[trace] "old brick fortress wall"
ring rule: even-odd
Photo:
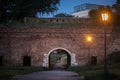
[[[103,30],[101,29],[96,29],[78,28],[28,28],[26,29],[0,29],[0,56],[4,57],[3,58],[3,64],[7,66],[23,66],[23,56],[31,56],[31,66],[42,66],[49,67],[49,56],[52,51],[57,49],[61,49],[66,51],[70,54],[71,58],[71,66],[78,65],[82,66],[88,64],[88,60],[90,61],[91,58],[88,58],[88,55],[92,56],[96,56],[97,58],[98,64],[102,59],[103,61],[104,51],[104,43]],[[108,54],[116,50],[120,50],[120,36],[116,37],[118,38],[113,39],[112,34],[110,31],[108,31],[107,36],[107,52]],[[85,39],[85,36],[90,35],[88,34],[92,35],[93,39],[92,43],[90,43],[90,53],[89,55],[88,44]]]

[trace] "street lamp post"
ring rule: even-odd
[[[107,59],[106,46],[106,25],[108,18],[108,14],[106,13],[102,13],[101,16],[102,16],[102,20],[104,24],[104,73],[106,76],[108,72],[107,67]]]
[[[90,59],[89,61],[90,57],[90,44],[92,41],[92,37],[91,36],[87,36],[86,39],[88,43],[88,66],[90,63]]]

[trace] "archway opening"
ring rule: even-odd
[[[49,68],[54,69],[64,69],[68,68],[71,64],[71,58],[70,54],[66,51],[61,49],[57,49],[57,50],[52,51],[49,56]]]

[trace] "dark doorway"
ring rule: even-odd
[[[97,63],[97,56],[91,56],[91,63],[92,65],[96,65]]]
[[[49,56],[49,67],[52,69],[64,69],[68,68],[71,64],[71,57],[67,51],[60,49],[56,49],[58,50],[55,50],[52,52],[51,53]]]
[[[0,66],[3,66],[3,56],[0,56]]]
[[[23,56],[23,66],[31,66],[31,56]]]

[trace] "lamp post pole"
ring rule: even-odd
[[[104,27],[104,73],[107,74],[107,60],[106,47],[106,22],[105,20]]]
[[[88,65],[90,65],[90,43],[88,43]]]
[[[102,19],[104,24],[104,72],[105,76],[106,76],[108,72],[107,67],[107,58],[106,45],[106,23],[108,19],[108,14],[107,13],[103,13],[102,15]]]

